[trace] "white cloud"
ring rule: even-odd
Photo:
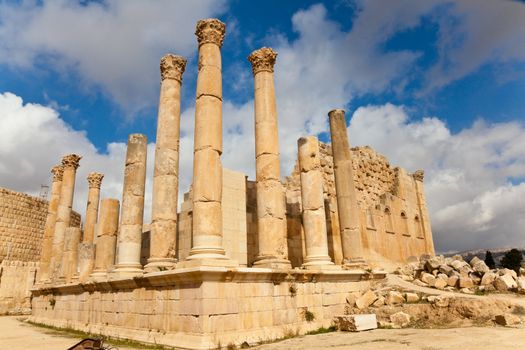
[[[425,188],[430,211],[436,246],[441,251],[497,247],[504,245],[525,246],[525,183],[513,184],[511,180],[525,177],[525,126],[515,122],[489,124],[481,120],[455,134],[451,133],[442,120],[435,117],[412,121],[403,107],[387,104],[382,106],[370,106],[358,108],[353,115],[349,128],[350,141],[354,145],[370,145],[389,159],[392,164],[399,165],[413,172],[418,169],[425,169]]]
[[[36,104],[23,104],[22,98],[10,93],[2,93],[0,97],[0,186],[20,191],[34,195],[38,195],[40,191],[40,185],[49,185],[51,181],[50,170],[52,166],[59,164],[63,154],[75,153],[82,156],[77,173],[74,202],[74,209],[84,217],[86,207],[88,186],[86,178],[89,172],[97,171],[105,174],[102,184],[101,193],[101,198],[115,198],[121,200],[122,196],[122,186],[126,147],[125,143],[111,143],[107,145],[108,154],[101,154],[87,138],[85,132],[74,130],[62,120],[54,109]],[[148,148],[148,178],[146,190],[146,201],[145,216],[147,220],[150,216],[150,207],[149,203],[153,165],[154,143],[149,143]]]
[[[126,111],[133,112],[155,103],[159,76],[158,67],[161,56],[168,52],[190,57],[196,53],[195,24],[199,19],[220,14],[225,8],[225,2],[208,0],[190,1],[159,0],[153,1],[125,0],[111,0],[81,4],[65,0],[52,1],[0,2],[0,63],[19,68],[41,67],[43,61],[52,63],[53,68],[62,75],[79,74],[86,94],[92,86],[99,86]]]

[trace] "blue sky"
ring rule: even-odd
[[[352,145],[370,144],[396,164],[411,170],[426,169],[426,189],[439,251],[509,245],[525,245],[525,142],[525,3],[514,1],[479,1],[413,0],[379,1],[344,0],[326,1],[106,1],[0,1],[0,140],[0,185],[36,194],[41,184],[49,181],[48,169],[70,150],[85,154],[79,176],[90,171],[106,172],[103,195],[120,197],[123,156],[128,133],[145,132],[153,146],[155,139],[160,57],[169,51],[189,58],[182,90],[181,191],[186,191],[191,181],[192,143],[197,44],[193,33],[197,19],[217,16],[227,24],[227,35],[222,49],[223,63],[225,166],[254,175],[253,122],[253,81],[247,56],[258,47],[271,46],[279,52],[275,73],[283,172],[288,175],[294,163],[298,136],[316,133],[323,141],[328,139],[326,113],[332,108],[346,108]],[[85,181],[79,181],[75,207],[83,212]]]

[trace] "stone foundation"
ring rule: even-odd
[[[208,349],[231,344],[253,343],[281,338],[290,333],[299,334],[331,324],[333,315],[344,314],[348,292],[367,289],[372,280],[385,277],[382,273],[370,274],[360,270],[325,271],[277,270],[262,268],[244,268],[230,269],[218,267],[199,267],[150,273],[137,278],[57,286],[33,290],[31,321],[57,327],[75,329],[108,336],[190,349]],[[307,322],[304,316],[306,310],[314,314],[314,321]]]
[[[31,313],[31,289],[35,282],[36,274],[38,263],[34,262],[15,261],[3,260],[0,264],[0,315],[11,314],[27,314]]]

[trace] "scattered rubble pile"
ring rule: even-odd
[[[405,280],[410,281],[418,286],[431,287],[441,290],[452,291],[459,291],[463,293],[469,294],[489,292],[516,292],[521,294],[525,294],[525,269],[521,268],[519,276],[514,270],[506,269],[496,269],[492,270],[486,265],[484,261],[476,257],[469,262],[464,261],[461,256],[457,255],[452,257],[446,257],[440,256],[430,257],[426,256],[417,261],[411,262],[396,270],[396,274],[400,275]]]
[[[365,292],[352,292],[348,294],[345,315],[337,316],[334,320],[335,325],[341,330],[360,330],[355,324],[354,316],[363,314],[374,315],[377,319],[380,328],[402,328],[406,327],[421,328],[438,328],[480,326],[491,326],[495,324],[507,326],[525,324],[525,307],[511,302],[490,297],[475,297],[449,294],[443,295],[431,295],[398,286],[390,286],[385,283],[375,286],[374,290],[369,290]]]

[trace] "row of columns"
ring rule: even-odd
[[[96,226],[102,174],[93,173],[88,176],[89,190],[83,239],[80,244],[80,229],[69,228],[76,171],[80,157],[76,155],[67,155],[62,162],[62,166],[53,168],[54,179],[44,237],[40,281],[56,275],[62,281],[70,282],[75,274],[68,270],[74,260],[80,264],[79,280],[84,281],[90,276],[96,279],[105,278],[109,267],[115,263],[113,274],[118,277],[127,277],[142,274],[141,251],[147,152],[147,137],[141,134],[131,134],[128,139],[121,211],[119,224],[119,201],[114,199],[102,200],[100,220]],[[222,243],[222,99],[221,49],[225,34],[225,24],[216,19],[198,21],[196,32],[199,45],[199,67],[196,94],[194,147],[192,247],[188,258],[179,266],[208,265],[233,266],[237,263],[227,259]],[[278,124],[273,73],[277,55],[271,48],[260,48],[248,57],[254,75],[255,107],[256,175],[258,239],[259,252],[254,267],[291,268],[288,258],[285,192],[281,181]],[[160,64],[161,80],[154,168],[150,246],[150,256],[144,271],[149,272],[174,268],[176,264],[177,210],[179,181],[180,107],[182,77],[187,60],[180,56],[169,54],[162,58]],[[333,268],[328,251],[318,140],[314,137],[300,138],[298,144],[306,249],[305,268]],[[343,110],[334,110],[329,113],[335,176],[344,261],[348,266],[360,266],[364,264],[359,231],[359,215],[352,171],[352,163]],[[94,246],[95,233],[98,240]]]

